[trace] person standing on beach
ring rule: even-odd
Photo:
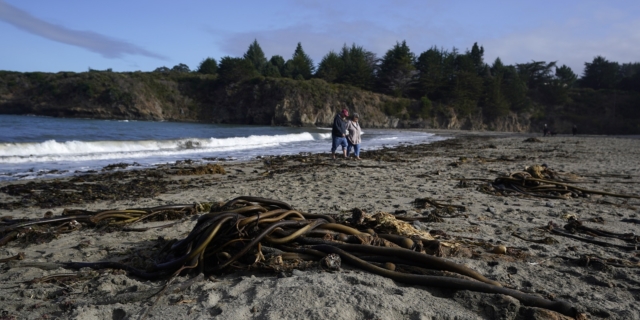
[[[360,160],[359,154],[360,154],[361,133],[362,133],[359,123],[359,117],[358,113],[354,113],[351,121],[348,122],[347,129],[347,138],[348,142],[347,155],[348,158],[350,155],[352,147],[353,148],[355,157],[356,160]]]
[[[577,125],[573,125],[572,130],[572,134],[574,137],[577,133]]]
[[[543,132],[543,136],[547,136],[548,133],[549,135],[549,130],[546,123],[545,125],[544,123]]]
[[[342,148],[343,155],[346,160],[347,156],[347,145],[348,145],[346,136],[347,134],[347,118],[349,114],[347,109],[343,109],[341,113],[336,115],[334,119],[332,130],[332,145],[331,150],[332,158],[335,159],[336,157],[335,152],[339,144]]]

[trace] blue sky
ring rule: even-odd
[[[299,41],[307,54],[317,63],[331,50],[337,51],[345,44],[357,44],[381,57],[396,43],[404,40],[417,56],[433,46],[464,51],[477,42],[485,48],[485,61],[490,63],[499,56],[506,65],[534,61],[553,61],[570,66],[576,73],[581,74],[585,63],[600,55],[617,62],[640,62],[640,1],[539,0],[535,1],[449,0],[271,0],[223,1],[189,0],[179,1],[157,0],[0,0],[0,70],[53,72],[111,68],[115,71],[151,71],[158,67],[184,63],[194,70],[205,57],[212,57],[219,61],[222,56],[241,57],[255,38],[268,58],[276,54],[290,59]]]

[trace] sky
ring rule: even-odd
[[[0,70],[27,72],[47,72],[100,70],[111,69],[118,72],[133,71],[152,71],[161,66],[172,67],[183,62],[193,70],[206,58],[241,57],[256,39],[268,59],[275,54],[290,59],[298,42],[317,65],[327,53],[355,44],[381,57],[398,42],[405,41],[416,57],[433,46],[449,50],[456,48],[462,53],[477,43],[485,49],[484,60],[490,64],[498,57],[506,64],[526,63],[533,61],[557,61],[557,66],[568,65],[578,75],[582,74],[585,62],[590,62],[598,55],[619,63],[640,62],[640,0],[591,1],[587,0],[524,1],[520,0],[285,0],[185,0],[181,1],[157,0],[0,0]]]

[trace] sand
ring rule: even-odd
[[[228,174],[168,175],[161,179],[171,182],[163,193],[152,197],[88,202],[45,208],[27,205],[0,211],[0,216],[19,218],[41,218],[48,210],[57,216],[65,209],[103,210],[176,204],[222,202],[241,195],[259,196],[284,201],[305,212],[348,215],[350,209],[357,207],[371,213],[382,211],[412,216],[427,214],[432,208],[417,209],[413,205],[414,199],[426,197],[467,207],[465,215],[434,222],[415,223],[416,227],[426,231],[441,230],[450,237],[445,241],[459,244],[462,249],[444,258],[465,265],[506,286],[544,297],[570,302],[589,319],[640,319],[640,259],[638,251],[601,246],[545,232],[542,228],[550,222],[563,226],[570,214],[582,220],[599,218],[602,222],[583,222],[587,226],[619,233],[638,233],[640,200],[597,195],[566,200],[494,195],[478,191],[487,181],[471,179],[461,186],[458,179],[466,178],[491,179],[543,163],[557,172],[573,174],[583,188],[640,196],[640,140],[597,136],[570,136],[536,137],[542,142],[523,142],[533,135],[479,133],[438,130],[451,139],[424,147],[410,146],[384,152],[384,159],[363,151],[363,161],[327,160],[326,165],[308,166],[294,157],[256,159],[248,162],[220,162]],[[277,274],[254,271],[241,271],[213,277],[178,276],[161,295],[155,295],[166,284],[165,280],[140,280],[121,271],[69,270],[58,268],[48,270],[27,266],[26,262],[51,262],[119,260],[161,238],[182,240],[197,222],[191,217],[169,228],[135,232],[107,232],[84,228],[36,245],[16,240],[0,247],[0,259],[24,252],[25,260],[0,264],[0,319],[7,319],[237,319],[563,319],[568,318],[551,311],[523,306],[517,299],[503,295],[451,290],[401,283],[345,265],[336,273],[314,267]],[[32,283],[32,279],[61,274],[83,275],[77,281]],[[617,260],[616,265],[586,264],[577,260],[586,255]],[[515,237],[514,232],[530,239],[555,238],[556,244],[535,243]],[[621,245],[630,245],[621,240],[580,234],[584,237]],[[497,254],[492,252],[493,245],[502,245],[519,254]],[[20,201],[20,197],[0,193],[0,203]],[[27,182],[0,182],[0,187]],[[163,224],[155,221],[141,226]]]

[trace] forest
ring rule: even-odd
[[[484,47],[476,43],[463,52],[455,48],[448,50],[434,46],[419,54],[412,52],[406,41],[398,42],[381,57],[357,44],[344,45],[339,52],[329,51],[317,64],[306,54],[300,41],[289,59],[278,55],[267,58],[256,39],[241,57],[204,58],[194,70],[181,63],[170,68],[160,67],[151,72],[117,72],[90,69],[84,73],[61,72],[57,74],[0,72],[0,113],[26,113],[57,114],[61,116],[96,116],[94,111],[73,111],[80,105],[103,105],[101,117],[109,117],[114,106],[121,106],[121,117],[133,115],[128,109],[155,101],[178,120],[190,110],[192,115],[221,114],[215,111],[222,107],[232,111],[232,105],[247,100],[240,96],[229,98],[232,92],[252,92],[250,87],[260,84],[263,98],[254,97],[251,103],[253,110],[268,102],[271,109],[276,108],[283,100],[292,101],[292,95],[310,100],[316,115],[327,101],[350,106],[357,91],[390,97],[374,99],[379,102],[374,107],[388,117],[399,119],[404,126],[450,127],[436,118],[479,119],[487,130],[512,130],[515,126],[507,127],[490,124],[509,117],[527,120],[520,130],[539,131],[545,123],[555,132],[568,133],[575,124],[581,133],[616,134],[640,134],[640,62],[619,63],[598,55],[586,63],[582,76],[578,75],[569,67],[553,61],[533,61],[506,65],[498,58],[491,62],[484,61]],[[199,121],[227,121],[244,122],[241,117],[218,119],[207,117]],[[48,105],[59,109],[46,111]],[[264,116],[260,121],[270,123]],[[465,126],[472,129],[478,126]]]
[[[510,112],[530,114],[533,121],[554,122],[554,117],[592,126],[603,126],[596,121],[603,116],[619,120],[604,125],[616,127],[611,129],[603,128],[599,130],[624,132],[640,130],[637,125],[623,120],[640,118],[640,62],[620,63],[596,55],[591,62],[585,62],[584,74],[578,75],[567,65],[557,65],[557,61],[535,61],[506,65],[498,58],[489,63],[484,61],[484,48],[475,43],[463,53],[454,47],[450,50],[433,47],[419,54],[412,52],[405,41],[398,42],[381,57],[355,44],[350,46],[344,45],[339,52],[329,51],[317,65],[304,51],[299,42],[290,60],[276,54],[268,60],[258,42],[254,40],[242,57],[223,57],[218,61],[210,57],[203,60],[193,72],[216,75],[225,83],[237,82],[259,76],[289,78],[299,80],[318,78],[330,83],[342,84],[392,96],[412,99],[420,102],[422,108],[413,114],[403,112],[402,108],[384,110],[387,114],[402,117],[415,117],[428,118],[440,109],[449,107],[455,110],[459,117],[481,112],[483,117],[491,119],[503,116]],[[180,64],[171,69],[164,67],[154,70],[158,72],[191,72],[186,65]]]

